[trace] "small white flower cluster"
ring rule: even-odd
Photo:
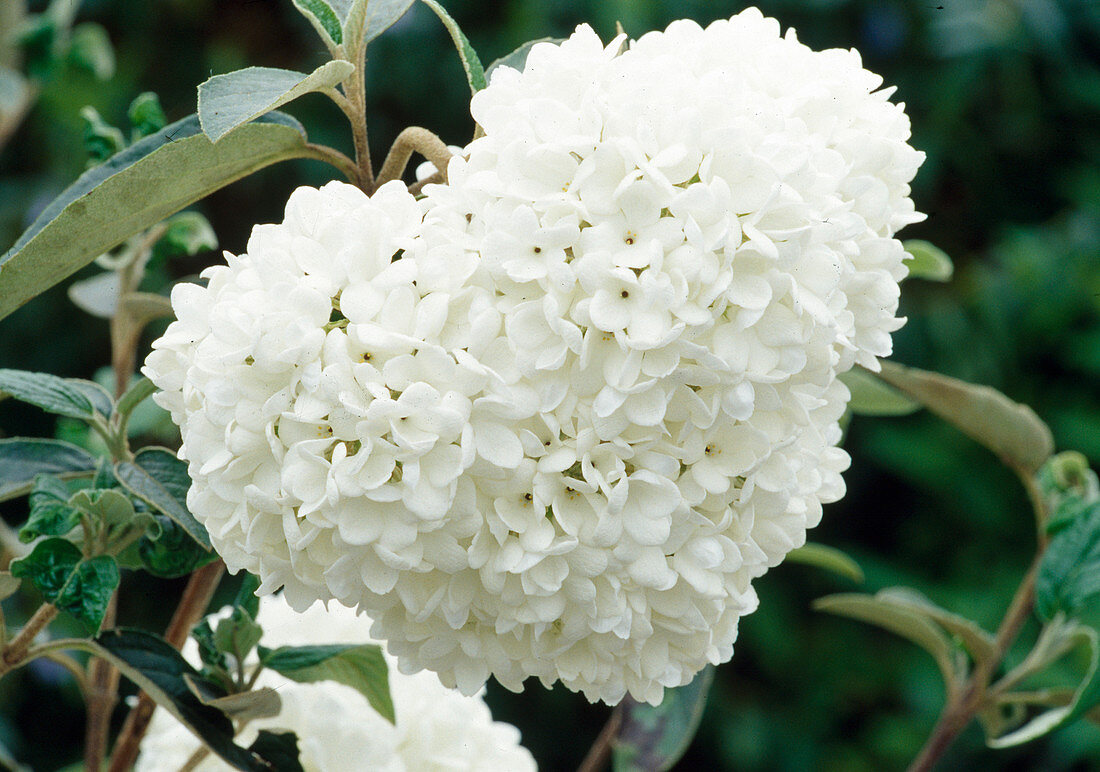
[[[836,377],[857,362],[872,368],[890,351],[905,253],[893,232],[916,219],[908,185],[924,156],[907,145],[909,121],[853,51],[813,52],[754,9],[703,29],[690,21],[607,47],[585,26],[560,45],[535,45],[522,72],[501,67],[471,104],[483,134],[450,163],[447,185],[429,186],[419,207],[400,185],[386,185],[370,199],[341,183],[293,193],[283,225],[257,227],[246,254],[208,271],[209,287],[179,287],[172,296],[179,319],[156,344],[146,368],[182,431],[193,484],[188,500],[231,569],[258,572],[266,592],[282,585],[295,608],[329,597],[366,610],[406,672],[426,668],[471,694],[491,675],[514,690],[530,675],[614,704],[626,693],[649,702],[731,655],[739,618],[757,606],[751,580],[780,562],[821,517],[821,504],[841,497],[848,456],[836,446],[848,393]]]
[[[519,731],[510,724],[494,721],[480,694],[469,698],[445,687],[433,673],[397,674],[392,658],[387,657],[396,721],[393,725],[380,716],[356,689],[334,682],[298,683],[267,669],[261,673],[256,686],[276,689],[283,705],[279,716],[251,720],[236,739],[247,747],[261,730],[296,732],[301,762],[306,772],[359,772],[365,768],[382,772],[430,772],[434,770],[481,772],[534,772],[536,765],[529,751],[521,745]],[[294,611],[279,597],[263,597],[258,620],[264,630],[263,644],[268,648],[369,642],[370,619],[345,608],[326,609],[319,605],[301,614]],[[159,772],[181,768],[200,745],[190,732],[165,710],[156,710],[134,772]],[[232,767],[212,755],[195,768],[200,772],[218,772]],[[193,640],[184,649],[186,659],[198,666],[198,652]],[[228,608],[216,616],[228,617]]]

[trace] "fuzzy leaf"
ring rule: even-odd
[[[76,281],[68,287],[67,293],[71,302],[83,311],[98,318],[109,319],[114,316],[117,310],[121,286],[120,275],[114,271],[107,271],[82,280]]]
[[[0,393],[5,393],[16,399],[36,406],[51,413],[83,420],[92,420],[96,415],[109,416],[112,410],[112,401],[106,391],[93,382],[60,378],[51,374],[5,369],[0,369]]]
[[[187,491],[191,485],[186,463],[177,459],[171,451],[163,448],[143,448],[135,456],[132,462],[119,462],[115,467],[115,475],[121,484],[133,494],[172,519],[203,547],[208,550],[212,547],[205,527],[191,513],[186,504]]]
[[[29,495],[29,516],[27,521],[19,530],[19,538],[21,542],[30,543],[40,536],[64,536],[80,524],[80,513],[69,504],[70,492],[68,486],[60,479],[47,475],[40,475],[35,479],[34,486]]]
[[[877,416],[895,416],[909,414],[920,409],[920,404],[884,383],[868,371],[859,366],[838,376],[852,394],[847,408],[854,414]]]
[[[1080,512],[1071,523],[1053,535],[1043,557],[1036,580],[1036,612],[1045,620],[1050,620],[1059,610],[1073,616],[1100,594],[1100,501],[1094,501]]]
[[[347,61],[335,60],[326,63],[309,74],[283,69],[263,67],[251,67],[210,78],[198,87],[198,115],[204,132],[212,142],[216,142],[233,130],[307,93],[332,87],[344,80],[354,71],[354,66]]]
[[[857,583],[862,583],[864,579],[864,573],[856,561],[841,550],[818,543],[808,542],[801,547],[795,549],[787,554],[785,561],[804,564],[827,570],[850,579]]]
[[[0,439],[0,502],[29,493],[38,474],[54,475],[66,479],[74,477],[90,477],[95,474],[99,460],[83,449],[65,442],[50,439],[27,438]]]
[[[903,245],[910,258],[906,263],[909,272],[908,277],[940,282],[947,282],[952,278],[954,270],[953,262],[944,251],[927,241],[921,240],[906,240]]]
[[[42,594],[45,600],[74,615],[94,633],[99,629],[113,593],[119,583],[120,577],[117,562],[110,555],[101,555],[85,560],[80,550],[69,541],[59,538],[50,538],[39,542],[31,553],[11,564],[12,575],[18,578],[27,578]]]
[[[416,0],[349,0],[334,0],[334,6],[343,19],[345,40],[351,40],[358,34],[366,44],[376,38],[396,23],[409,9]]]
[[[1054,445],[1050,430],[1029,407],[1012,401],[992,388],[972,384],[942,375],[883,361],[882,370],[877,377],[923,405],[999,456],[1004,463],[1022,475],[1034,474],[1052,454]]]
[[[365,696],[370,704],[380,715],[391,723],[395,721],[394,708],[389,686],[387,666],[380,647],[373,644],[357,645],[339,645],[294,647],[285,646],[270,650],[260,647],[261,664],[297,682],[308,683],[323,681],[335,681],[354,688]]]
[[[915,643],[933,656],[947,684],[953,683],[957,676],[952,658],[950,641],[941,629],[928,619],[926,615],[880,594],[873,595],[846,593],[827,596],[814,601],[813,607],[817,610],[848,617],[876,625],[906,638]]]
[[[662,702],[656,706],[636,702],[628,698],[622,704],[622,723],[613,752],[613,772],[641,770],[660,772],[671,769],[687,750],[698,728],[715,671],[714,666],[708,666],[689,683],[680,687],[665,690]]]
[[[109,489],[95,490],[84,489],[76,492],[69,498],[69,505],[108,526],[112,526],[130,523],[135,517],[134,505],[126,495],[116,490]]]
[[[49,205],[0,261],[0,320],[29,300],[117,245],[212,192],[275,162],[309,155],[305,132],[298,122],[280,113],[270,113],[215,145],[203,135],[196,115],[183,119],[142,140],[84,174]]]
[[[440,19],[449,33],[460,56],[472,94],[486,88],[487,82],[485,72],[481,62],[468,39],[458,26],[456,22],[436,0],[422,0]]]
[[[343,38],[341,21],[329,3],[324,0],[292,0],[294,5],[310,23],[330,48],[342,44]]]
[[[565,39],[559,38],[547,37],[528,41],[509,54],[494,61],[485,69],[486,81],[491,80],[492,74],[498,67],[505,66],[522,72],[531,49],[541,43],[560,44]]]

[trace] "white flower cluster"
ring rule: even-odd
[[[367,768],[381,772],[430,772],[434,770],[481,772],[533,772],[536,768],[533,757],[520,743],[519,731],[510,724],[494,721],[480,694],[469,698],[443,686],[435,675],[426,672],[407,676],[396,672],[392,658],[387,657],[396,724],[385,721],[356,689],[334,682],[298,683],[267,669],[260,676],[256,686],[277,689],[283,708],[277,717],[251,720],[236,739],[247,747],[261,730],[296,732],[299,740],[300,759],[306,772],[358,772]],[[369,642],[370,619],[345,608],[317,606],[299,615],[279,597],[263,597],[258,620],[264,631],[263,644],[269,647]],[[164,710],[156,710],[134,772],[157,772],[180,769],[200,744],[183,725]],[[212,755],[196,768],[200,772],[218,772],[231,767]],[[187,659],[198,666],[198,651],[191,640],[183,650]],[[228,608],[217,616],[228,616]]]
[[[293,193],[282,225],[257,227],[245,254],[208,271],[209,287],[179,287],[172,296],[179,318],[157,344],[145,367],[181,430],[194,483],[188,501],[230,567],[260,574],[265,592],[283,585],[295,608],[329,597],[366,610],[406,672],[427,667],[469,695],[491,675],[514,690],[530,675],[614,704],[626,693],[649,702],[731,655],[739,618],[757,606],[751,580],[780,562],[843,492],[839,423],[849,394],[836,375],[890,353],[904,253],[894,231],[917,220],[907,186],[924,156],[907,145],[909,121],[853,51],[813,52],[754,9],[704,28],[683,20],[630,44],[618,38],[607,47],[585,26],[563,43],[535,45],[522,73],[502,66],[471,107],[484,133],[450,163],[448,185],[429,186],[419,206],[400,185],[386,185],[370,199],[341,183]]]

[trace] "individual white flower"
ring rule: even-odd
[[[276,689],[283,707],[278,716],[249,721],[236,740],[247,747],[262,729],[297,733],[301,764],[307,772],[357,772],[366,768],[388,772],[419,772],[423,770],[468,770],[472,772],[520,772],[537,768],[531,755],[520,743],[519,731],[510,724],[494,721],[481,695],[467,697],[444,687],[433,673],[400,674],[389,657],[389,678],[396,719],[392,725],[377,713],[358,690],[335,682],[298,683],[267,669],[260,675],[256,686]],[[263,644],[269,647],[369,643],[370,620],[346,608],[317,606],[304,613],[294,612],[280,597],[263,597],[257,622],[264,628]],[[171,715],[160,709],[154,715],[135,768],[139,772],[179,769],[200,746],[199,741]],[[232,769],[217,757],[209,756],[195,769],[206,772]],[[186,659],[198,666],[197,646],[190,640],[184,650]]]
[[[188,502],[230,567],[259,573],[265,593],[282,586],[296,609],[330,598],[366,611],[404,672],[433,669],[445,683],[473,695],[490,675],[515,690],[531,675],[614,704],[626,694],[649,702],[731,655],[739,618],[757,606],[751,581],[782,560],[820,519],[822,504],[840,498],[848,456],[837,447],[848,392],[836,377],[857,362],[872,368],[890,351],[904,253],[893,232],[916,219],[907,187],[923,157],[908,145],[908,120],[853,51],[813,52],[754,9],[703,29],[690,21],[607,47],[585,26],[560,45],[535,45],[522,73],[502,66],[471,106],[485,133],[450,162],[447,185],[427,186],[420,208],[400,185],[386,185],[371,198],[338,183],[292,195],[284,224],[256,228],[247,253],[208,273],[210,285],[175,290],[178,320],[156,344],[145,369],[181,428],[193,483]]]

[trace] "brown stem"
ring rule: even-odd
[[[448,163],[452,156],[451,151],[441,139],[432,132],[421,127],[412,126],[405,129],[399,134],[389,152],[378,175],[378,184],[381,185],[391,180],[400,179],[413,153],[419,153],[434,165],[441,177],[443,182],[447,181],[446,172]]]
[[[224,564],[220,559],[192,573],[165,633],[165,639],[177,649],[181,648],[191,630],[203,615],[212,597],[224,570]],[[133,765],[137,757],[141,742],[150,722],[156,703],[143,692],[137,704],[129,713],[124,723],[110,761],[109,772],[124,772]]]
[[[117,702],[117,690],[119,679],[119,671],[106,660],[96,657],[89,661],[86,696],[87,716],[85,731],[84,764],[86,772],[100,772],[107,748],[110,721]],[[112,596],[103,620],[103,626],[108,629],[114,625],[117,612],[117,592]]]
[[[621,706],[617,706],[614,710],[578,768],[577,772],[599,772],[606,767],[610,759],[614,743],[617,738],[622,722],[622,713]]]
[[[365,84],[364,71],[366,46],[361,42],[356,44],[350,58],[355,69],[343,84],[346,106],[341,105],[351,124],[357,164],[359,171],[359,187],[369,195],[373,193],[375,186],[373,170],[371,162],[366,122],[365,103]]]
[[[0,676],[21,665],[29,647],[38,633],[48,625],[58,614],[58,608],[52,604],[46,603],[40,607],[17,635],[7,644],[0,659]]]
[[[342,153],[326,146],[308,143],[304,148],[310,153],[306,157],[328,163],[341,171],[349,182],[357,185],[359,181],[359,169],[354,161]]]
[[[444,181],[441,173],[437,172],[429,176],[410,185],[409,186],[409,192],[415,196],[419,194],[426,185],[441,183]]]
[[[1032,565],[1017,591],[996,633],[993,654],[989,659],[977,664],[966,684],[945,705],[926,743],[910,766],[907,772],[928,772],[982,707],[985,702],[991,676],[1020,632],[1030,613],[1035,599],[1035,584],[1042,553],[1041,548]]]

